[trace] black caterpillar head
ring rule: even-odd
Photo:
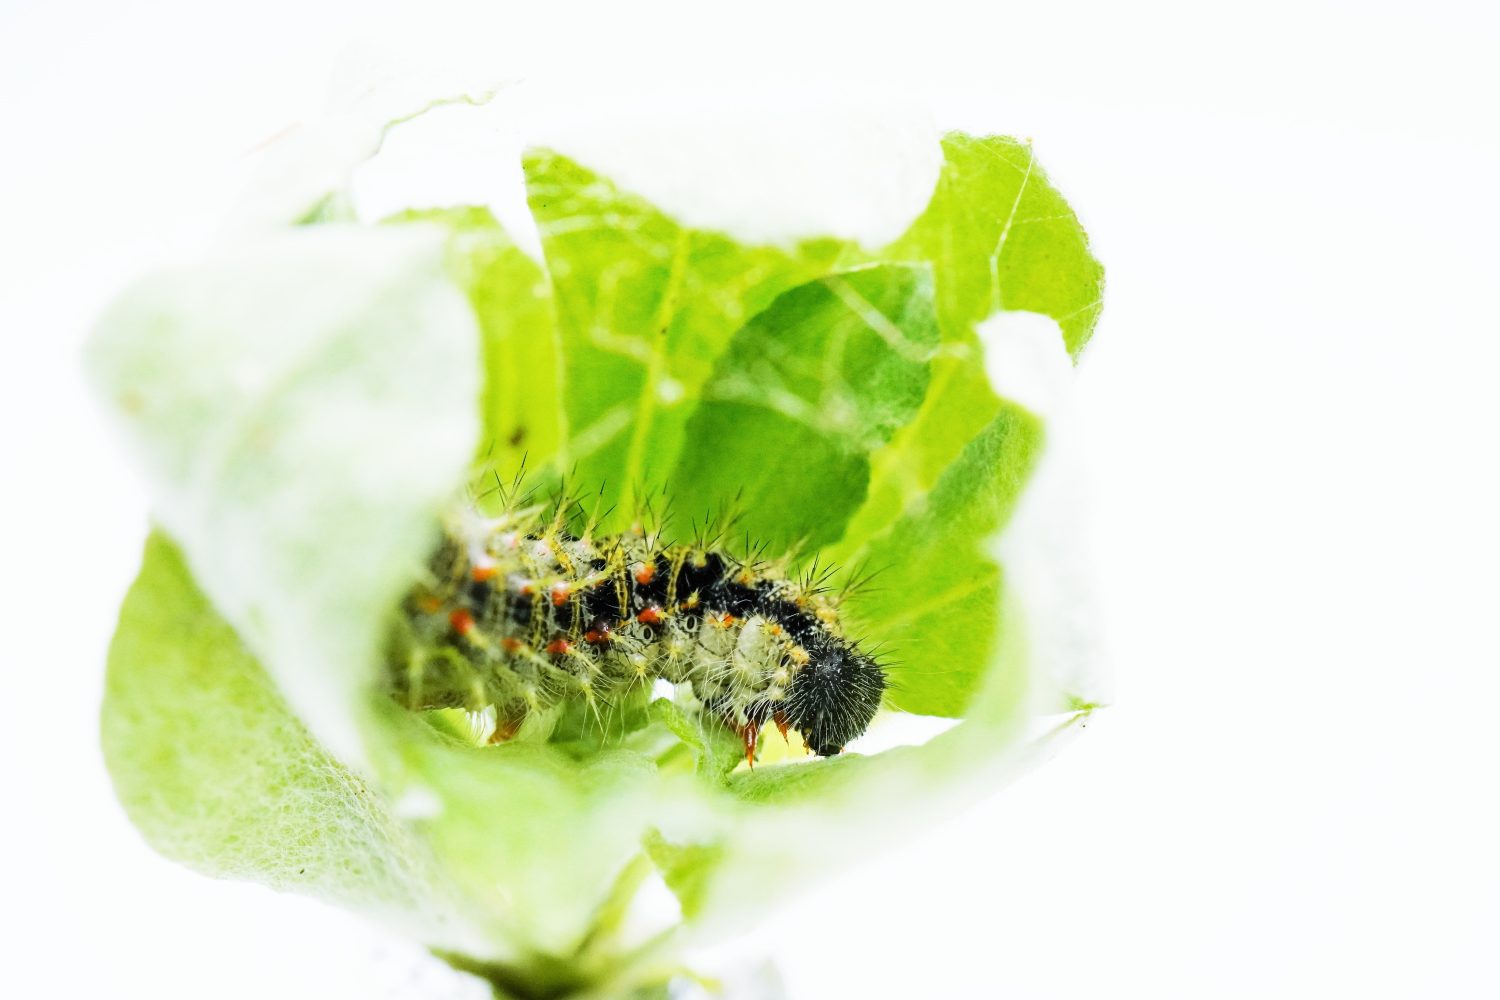
[[[787,692],[784,713],[788,724],[799,731],[810,749],[821,757],[840,753],[844,745],[864,732],[879,709],[886,682],[883,671],[875,661],[847,643],[831,638],[809,650],[810,660],[796,674]]]

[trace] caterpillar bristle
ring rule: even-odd
[[[726,506],[692,526],[687,545],[664,542],[665,511],[658,517],[651,496],[643,500],[630,529],[615,535],[600,532],[615,512],[602,489],[588,496],[563,482],[544,499],[518,475],[507,484],[496,474],[448,517],[440,544],[403,603],[387,672],[393,696],[412,709],[461,708],[495,717],[489,740],[510,740],[530,716],[576,702],[586,723],[607,737],[616,724],[626,731],[626,702],[658,681],[689,686],[703,711],[742,736],[752,763],[759,730],[772,720],[785,732],[796,729],[812,753],[834,754],[869,725],[887,688],[881,660],[841,632],[835,567],[814,564],[799,574],[789,574],[794,556],[766,560],[767,544],[743,535],[734,554],[725,543],[738,517]],[[499,502],[482,510],[486,497]]]

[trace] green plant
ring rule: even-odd
[[[199,870],[316,895],[387,919],[508,997],[652,995],[677,973],[683,944],[731,928],[887,834],[897,835],[1021,756],[1039,679],[1026,652],[1026,622],[993,549],[1045,445],[1042,419],[996,393],[985,370],[978,324],[1002,309],[1051,316],[1069,353],[1083,350],[1098,315],[1103,276],[1078,223],[1022,141],[950,133],[933,200],[899,240],[875,249],[832,237],[764,247],[690,227],[557,152],[532,150],[523,166],[546,263],[531,260],[483,208],[412,212],[373,226],[348,220],[342,191],[321,191],[315,208],[140,280],[103,317],[87,357],[94,383],[136,450],[152,488],[156,525],[110,652],[102,741],[122,804],[158,851]],[[856,591],[846,610],[859,629],[893,648],[887,709],[964,720],[923,745],[744,769],[737,737],[661,697],[618,730],[566,748],[542,738],[479,748],[437,716],[408,712],[377,689],[392,613],[434,543],[440,517],[478,471],[514,471],[523,459],[542,484],[565,475],[620,527],[648,494],[695,512],[738,498],[741,530],[771,553],[882,569],[892,585]],[[630,918],[638,888],[658,875],[679,901],[680,918],[642,930]]]

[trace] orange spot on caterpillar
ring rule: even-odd
[[[637,620],[643,624],[654,625],[659,624],[664,620],[665,615],[662,609],[655,605],[651,605],[642,609],[637,616]]]
[[[558,637],[549,642],[545,649],[546,652],[553,655],[565,655],[572,651],[572,645],[566,638]]]
[[[596,646],[600,646],[607,645],[612,639],[612,630],[606,625],[600,625],[587,631],[584,636],[585,641],[591,645]]]
[[[736,624],[737,620],[733,614],[726,612],[712,619],[719,628],[727,629]]]
[[[512,653],[517,652],[524,648],[524,642],[518,638],[512,637],[501,638],[500,645],[505,652]]]
[[[654,563],[642,563],[638,562],[632,565],[631,570],[633,577],[637,584],[644,586],[648,584],[653,580],[656,573],[656,568]]]
[[[788,734],[790,726],[783,712],[776,712],[773,717],[774,724],[776,725],[784,740],[789,743],[789,738]]]
[[[476,624],[472,613],[465,609],[457,609],[449,613],[449,620],[451,627],[461,635],[468,636],[475,630]]]
[[[493,578],[497,573],[497,567],[492,564],[488,565],[475,565],[471,571],[471,579],[475,582],[484,582]]]
[[[572,589],[571,584],[562,581],[553,584],[550,590],[551,600],[554,606],[560,607],[566,604],[572,593]]]

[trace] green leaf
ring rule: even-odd
[[[589,490],[604,488],[605,506],[632,513],[642,498],[660,490],[674,467],[693,405],[734,333],[784,291],[827,273],[849,248],[832,238],[805,242],[789,249],[743,246],[723,234],[684,227],[649,204],[557,153],[535,150],[524,159],[530,205],[536,219],[554,289],[562,349],[569,442],[561,458],[563,470]]]
[[[744,749],[740,738],[726,727],[700,716],[690,716],[670,700],[657,698],[650,706],[652,717],[659,721],[683,743],[692,749],[697,762],[697,774],[711,781],[720,782],[744,759]]]
[[[872,459],[870,498],[853,519],[845,543],[832,554],[843,560],[858,558],[861,541],[883,528],[930,488],[963,447],[1000,411],[1000,401],[985,375],[976,324],[1000,310],[1023,310],[1048,315],[1059,323],[1068,350],[1075,358],[1088,342],[1102,306],[1103,268],[1090,252],[1087,236],[1076,216],[1036,162],[1031,144],[1004,137],[976,137],[956,132],[944,137],[944,168],[929,206],[900,239],[876,255],[879,259],[921,261],[930,264],[935,276],[938,312],[946,353],[934,362],[931,388],[921,413]]]
[[[393,797],[416,796],[434,801],[433,815],[412,821],[450,879],[465,890],[468,907],[485,926],[495,949],[516,954],[568,955],[581,947],[597,914],[607,905],[613,880],[640,851],[657,811],[671,811],[683,795],[691,795],[691,777],[660,781],[651,756],[627,749],[604,749],[581,761],[554,745],[520,742],[480,748],[452,739],[392,704],[384,708],[383,740],[374,748],[376,772]]]
[[[897,432],[891,442],[871,455],[867,499],[852,516],[843,540],[830,548],[829,558],[836,563],[855,564],[866,558],[866,543],[912,505],[919,502],[965,445],[977,435],[1002,405],[983,369],[980,351],[972,343],[945,344],[946,353],[932,361],[929,392],[915,418]]]
[[[328,225],[266,234],[207,252],[192,263],[156,272],[129,289],[104,315],[88,348],[89,373],[146,468],[154,512],[219,610],[268,668],[297,712],[340,757],[357,761],[363,752],[359,715],[380,660],[383,620],[433,545],[438,516],[466,477],[478,433],[479,341],[472,310],[445,270],[443,232],[420,226],[369,228]]]
[[[921,267],[884,265],[831,275],[786,292],[736,334],[703,389],[703,399],[689,420],[683,453],[670,481],[672,499],[679,512],[699,516],[735,500],[741,514],[734,527],[776,554],[797,543],[811,550],[841,536],[845,522],[863,500],[869,471],[868,454],[913,418],[926,392],[930,359],[939,341],[929,272]]]
[[[848,606],[851,619],[868,634],[889,638],[891,660],[889,701],[906,712],[959,717],[996,655],[1001,574],[990,547],[1013,510],[1039,453],[1043,435],[1040,421],[1020,407],[1007,403],[993,422],[969,444],[918,508],[909,512],[865,549],[872,570],[882,575],[872,585],[851,595]]]
[[[117,793],[130,818],[160,853],[209,875],[251,880],[394,916],[435,942],[453,934],[443,929],[450,916],[438,897],[445,884],[423,844],[400,826],[374,791],[321,747],[291,711],[268,676],[195,585],[178,549],[162,535],[154,533],[147,542],[142,569],[126,598],[110,650],[102,718],[102,747]]]
[[[1024,310],[1050,316],[1060,324],[1069,352],[1076,357],[1088,342],[1102,306],[1103,268],[1090,252],[1086,235],[1076,216],[1037,163],[1030,143],[1000,136],[976,137],[954,132],[943,139],[944,167],[931,203],[904,236],[880,255],[886,258],[931,261],[935,270],[940,321],[948,339],[961,340],[979,321],[999,310]]]

